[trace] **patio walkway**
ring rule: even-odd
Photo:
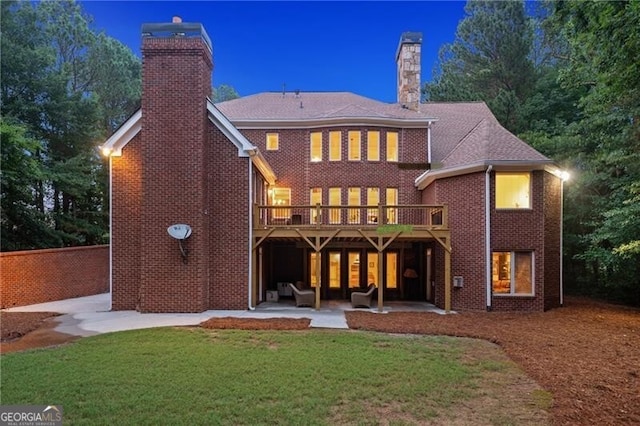
[[[348,329],[344,312],[352,309],[349,302],[326,301],[322,303],[320,310],[303,307],[296,308],[293,300],[282,300],[278,302],[263,302],[255,310],[211,310],[200,313],[141,313],[134,311],[110,311],[110,293],[5,309],[6,312],[57,312],[63,314],[56,319],[60,322],[55,331],[74,335],[85,336],[118,331],[167,326],[187,326],[196,325],[212,317],[259,318],[311,318],[311,327],[322,328]],[[382,314],[392,311],[427,311],[445,314],[444,311],[426,303],[416,302],[387,302]],[[378,312],[375,307],[369,311]],[[357,308],[362,311],[367,309]]]

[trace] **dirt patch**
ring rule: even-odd
[[[212,318],[199,324],[201,327],[209,329],[235,329],[258,330],[301,330],[309,328],[311,320],[308,318],[301,318],[297,319],[289,318],[266,318],[262,319],[246,318],[240,318],[225,317],[221,318]]]
[[[1,331],[0,348],[0,354],[25,350],[59,345],[77,340],[80,336],[75,336],[55,331],[54,329],[58,323],[55,318],[60,314],[49,312],[0,312],[0,327]]]
[[[384,332],[444,335],[478,338],[496,343],[535,380],[553,395],[553,401],[544,391],[538,395],[542,404],[551,404],[552,423],[567,425],[607,425],[640,424],[640,310],[577,298],[565,298],[565,307],[542,313],[489,313],[467,312],[444,316],[428,313],[395,312],[384,314],[356,311],[346,313],[349,328]],[[14,341],[0,345],[3,353],[6,346],[21,343],[20,350],[63,343],[77,337],[66,335],[56,336],[62,340],[48,340],[50,335],[61,334],[53,331],[54,323],[50,320],[43,323],[43,319],[54,314],[7,313],[0,314],[3,339],[6,333],[23,333],[42,324],[41,334],[30,333]],[[238,318],[219,318],[207,325],[212,328],[261,329],[307,329],[309,324],[302,325],[299,320],[282,318],[260,319]]]

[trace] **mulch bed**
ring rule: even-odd
[[[454,315],[443,316],[431,313],[394,312],[383,314],[360,311],[348,311],[346,315],[349,328],[383,332],[440,335],[480,338],[499,344],[512,359],[554,396],[552,411],[554,424],[571,425],[615,425],[640,424],[640,310],[577,298],[566,298],[565,307],[542,313],[500,313],[464,312]],[[51,314],[35,313],[0,313],[2,328],[2,353],[5,346],[27,341],[23,349],[50,345],[46,338],[53,334]],[[264,329],[277,330],[308,329],[310,320],[306,319],[272,318],[268,319],[233,318],[213,318],[202,324],[207,328]],[[44,333],[29,341],[34,332],[16,340],[14,333],[25,334],[28,329]],[[62,335],[71,340],[74,336]],[[13,335],[14,340],[6,344]]]

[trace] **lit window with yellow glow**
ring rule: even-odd
[[[360,288],[360,252],[348,252],[349,276],[348,278],[349,282],[349,288]]]
[[[341,256],[340,252],[329,252],[329,289],[340,289],[341,285],[341,277],[340,273],[341,265]]]
[[[341,188],[337,187],[332,187],[334,188],[329,188],[329,206],[340,206],[341,204]],[[337,224],[341,223],[341,208],[337,207],[335,208],[330,208],[329,217],[329,224]]]
[[[398,162],[398,132],[386,132],[386,160],[390,162]]]
[[[398,188],[386,188],[386,206],[398,206]],[[391,224],[397,224],[397,209],[386,207],[386,223]]]
[[[349,187],[348,190],[348,206],[361,206],[361,189],[358,187]],[[348,211],[348,224],[360,224],[360,208],[349,208]]]
[[[272,205],[278,207],[273,209],[273,217],[276,219],[291,219],[291,209],[282,207],[291,205],[291,188],[274,188],[271,190],[272,200]]]
[[[310,151],[311,155],[310,162],[318,162],[322,161],[322,132],[312,132],[310,136]]]
[[[310,252],[309,264],[310,266],[310,278],[309,282],[311,287],[315,288],[318,282],[317,279],[318,274],[321,270],[321,268],[317,268],[317,264],[321,262],[321,253]]]
[[[380,131],[367,131],[367,161],[380,161]]]
[[[367,188],[367,206],[377,206],[380,200],[379,193],[379,188],[369,187],[371,188]],[[379,222],[378,213],[378,208],[371,208],[367,210],[367,224],[376,224]]]
[[[279,134],[277,133],[267,133],[266,136],[266,150],[272,151],[274,150],[278,150],[279,148]]]
[[[497,295],[533,295],[533,252],[492,252],[492,285],[493,293]]]
[[[361,131],[348,131],[348,157],[349,161],[361,161]]]
[[[374,252],[367,252],[367,285],[374,283],[377,287],[378,279],[378,254]]]
[[[531,174],[528,172],[496,172],[495,198],[496,209],[526,209],[531,208],[531,202],[530,198],[531,190]]]
[[[341,140],[341,135],[342,137],[341,131],[331,131],[329,134],[329,161],[341,161],[341,151],[342,147]]]
[[[311,188],[310,193],[310,203],[312,206],[321,205],[322,203],[322,188]],[[312,224],[319,223],[319,214],[320,214],[316,208],[312,208],[310,214]]]
[[[397,289],[397,282],[398,270],[397,272],[398,264],[398,253],[394,252],[386,252],[386,280],[385,284],[387,289]]]

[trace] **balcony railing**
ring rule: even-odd
[[[416,227],[425,227],[437,229],[448,229],[448,209],[446,205],[379,205],[357,206],[297,205],[286,206],[262,205],[254,205],[254,228],[272,227],[332,227],[375,228],[385,225],[410,225]]]

